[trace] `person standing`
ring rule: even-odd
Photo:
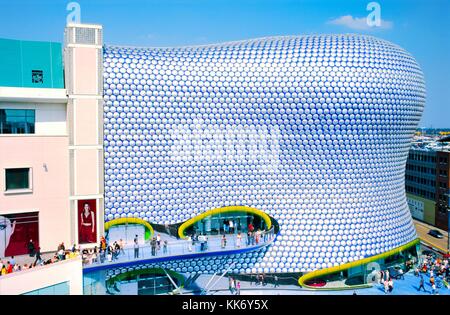
[[[156,253],[157,241],[155,237],[153,237],[151,241],[151,252],[152,256],[156,256]]]
[[[389,293],[392,293],[394,284],[392,277],[388,282]]]
[[[205,247],[205,237],[202,233],[198,238],[198,239],[200,243],[200,251],[204,251]]]
[[[117,260],[120,253],[121,249],[121,248],[119,243],[117,242],[115,242],[114,251],[115,260],[116,258]]]
[[[226,247],[226,238],[225,233],[222,237],[221,242],[221,247],[222,249]]]
[[[13,272],[13,265],[9,262],[11,261],[7,261],[7,272],[8,274]]]
[[[274,277],[274,288],[279,287],[278,278],[278,277],[276,274]]]
[[[249,232],[253,232],[254,231],[254,227],[252,223],[249,223],[248,226],[248,230]]]
[[[134,259],[139,258],[139,248],[138,235],[135,235],[134,242]]]
[[[161,237],[159,233],[158,232],[156,239],[158,250],[160,250],[161,244]]]
[[[34,264],[39,264],[41,261],[42,260],[41,255],[40,247],[38,247],[36,253],[36,258]]]
[[[123,239],[120,239],[119,242],[120,250],[120,254],[121,252],[124,256],[125,255],[124,248],[125,244],[124,246],[124,242]]]
[[[31,238],[27,245],[28,253],[30,257],[33,257],[35,253],[35,247],[32,239]]]
[[[187,237],[188,248],[189,252],[192,252],[192,245],[193,241],[190,235]]]
[[[403,269],[400,268],[398,272],[399,274],[400,279],[404,280],[405,278],[404,279],[404,274]]]
[[[236,285],[236,295],[240,295],[240,293],[241,285],[239,281],[238,281]]]
[[[241,241],[242,237],[240,232],[239,231],[236,237],[236,247],[239,248],[240,248],[241,244]]]
[[[112,262],[113,258],[112,247],[110,246],[108,247],[108,251],[107,258],[108,262]]]
[[[232,295],[233,293],[233,278],[231,277],[229,277],[229,290]]]
[[[230,284],[230,290],[231,294],[234,294],[236,291],[236,282],[234,278],[229,278],[231,279]]]
[[[436,289],[436,285],[434,282],[431,287],[432,288],[431,293],[433,295],[435,295],[437,293]]]
[[[104,236],[102,236],[101,239],[100,248],[104,250],[105,251],[106,251],[107,245],[107,244],[106,240]],[[136,236],[137,238],[137,235]]]
[[[224,233],[228,233],[228,222],[229,221],[225,220],[223,222],[223,227]]]
[[[229,222],[229,228],[230,234],[233,234],[234,232],[234,224],[233,220],[230,219]]]

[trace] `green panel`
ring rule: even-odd
[[[0,86],[14,86],[21,87],[22,85],[21,53],[21,42],[19,41],[3,39],[0,39]]]
[[[52,71],[53,87],[56,88],[60,87],[63,88],[65,87],[64,80],[63,60],[62,53],[62,47],[60,43],[56,43],[52,42],[51,45],[52,67]]]
[[[420,201],[424,203],[424,221],[429,224],[434,225],[435,225],[435,201],[428,199],[423,198],[409,193],[406,193],[407,197],[411,199]]]
[[[63,68],[62,51],[62,47],[60,43],[48,42],[26,41],[0,39],[0,86],[36,88],[64,88]],[[38,74],[42,71],[43,77],[43,82],[33,82],[32,78],[33,70]]]

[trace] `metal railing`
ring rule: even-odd
[[[266,231],[261,231],[258,237],[249,238],[247,234],[242,232],[240,242],[236,234],[225,234],[226,240],[226,245],[222,240],[222,235],[211,235],[207,236],[206,241],[196,240],[195,241],[187,239],[167,242],[167,246],[164,246],[164,240],[161,239],[159,246],[152,246],[147,243],[136,248],[132,246],[127,246],[122,250],[109,254],[105,252],[95,255],[92,253],[82,255],[84,267],[88,267],[109,264],[115,264],[123,262],[127,262],[152,259],[156,258],[187,255],[190,254],[200,254],[216,252],[224,252],[245,249],[257,248],[271,243],[275,236],[273,227]]]

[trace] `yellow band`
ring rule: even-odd
[[[316,287],[310,286],[305,284],[306,281],[326,275],[356,267],[370,263],[390,256],[396,254],[420,243],[420,239],[415,239],[415,240],[396,248],[386,252],[373,256],[341,265],[333,267],[318,270],[307,273],[300,277],[298,281],[299,285],[310,289],[319,290],[325,290],[348,289],[353,289],[370,287],[372,285],[366,284],[336,288],[337,287],[328,288],[320,287]]]

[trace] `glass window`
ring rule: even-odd
[[[35,110],[29,109],[0,109],[0,134],[35,134]]]
[[[65,282],[46,287],[31,291],[23,294],[24,295],[69,295],[69,290],[70,292],[69,286],[69,282],[67,281]]]
[[[25,189],[30,189],[30,182],[29,178],[30,172],[30,168],[15,168],[13,169],[7,169],[5,170],[6,176],[6,190]]]

